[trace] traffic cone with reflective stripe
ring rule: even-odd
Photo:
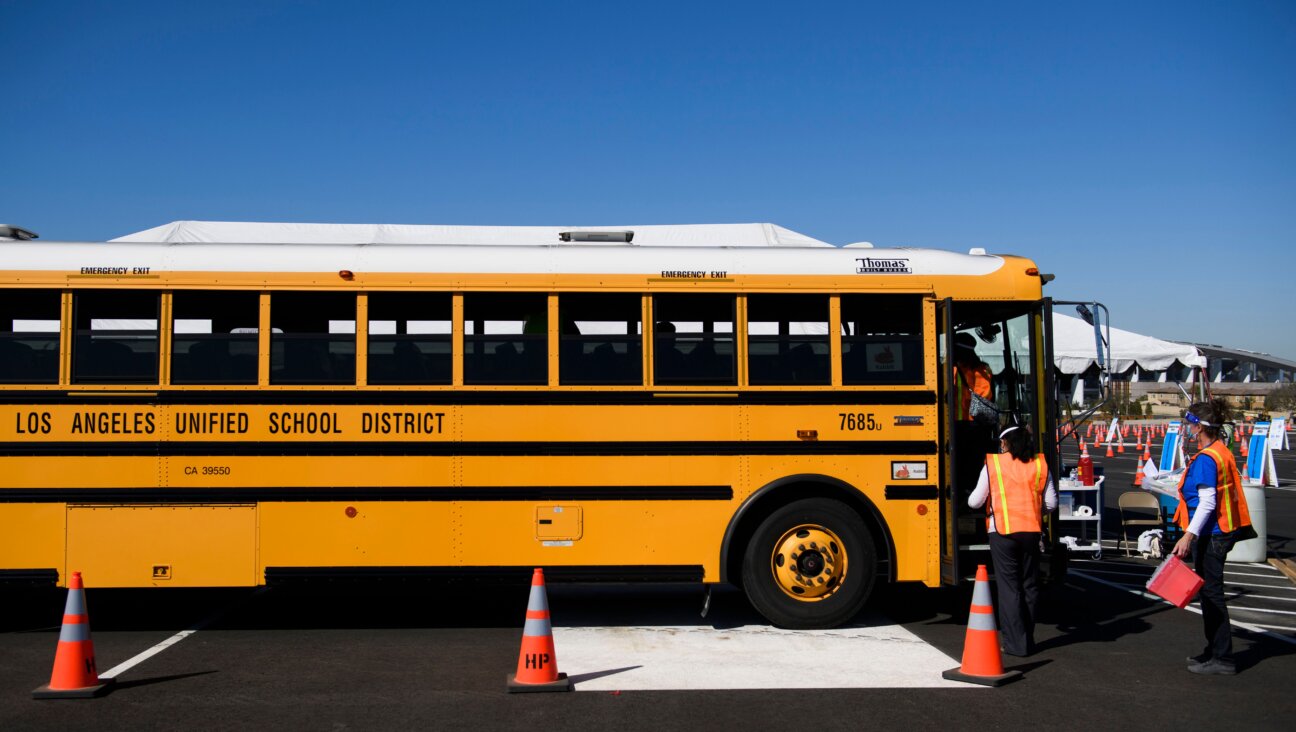
[[[942,678],[990,686],[999,686],[1021,677],[1021,671],[1004,671],[986,565],[978,565],[961,666],[944,672]]]
[[[1243,438],[1239,439],[1240,453],[1241,457],[1249,457],[1249,452],[1248,445],[1249,439]]]
[[[1107,447],[1105,457],[1110,458],[1114,457],[1114,453],[1112,445],[1110,441],[1107,443]]]
[[[558,672],[542,568],[535,568],[533,575],[519,659],[516,673],[507,675],[507,692],[562,691],[572,691],[572,685],[566,674]]]
[[[33,699],[83,698],[94,697],[106,692],[112,684],[113,679],[99,679],[97,671],[94,650],[91,638],[83,586],[80,572],[73,572],[68,586],[69,590],[50,683],[33,690]]]

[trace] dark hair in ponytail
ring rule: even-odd
[[[1197,402],[1188,407],[1187,412],[1195,416],[1203,422],[1201,426],[1202,431],[1209,439],[1219,439],[1223,432],[1224,425],[1231,421],[1231,412],[1226,402],[1219,397],[1206,402]]]
[[[1007,443],[1008,453],[1015,459],[1021,462],[1027,462],[1035,458],[1034,441],[1032,435],[1028,427],[1021,425],[1001,437]]]

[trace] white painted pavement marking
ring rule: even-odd
[[[99,678],[116,678],[130,669],[167,649],[211,624],[230,611],[251,599],[264,593],[268,588],[262,587],[229,604],[195,624],[189,628],[181,631],[161,642],[129,659],[99,674]]]
[[[179,632],[173,636],[100,674],[99,678],[115,678],[128,670],[163,651],[197,632],[197,628],[190,628]]]
[[[1171,604],[1160,597],[1132,586],[1108,581],[1081,571],[1072,570],[1069,574],[1089,580],[1107,586],[1123,590],[1142,597],[1167,604]],[[1243,628],[1247,630],[1286,642],[1290,644],[1296,645],[1296,638],[1272,632],[1266,628],[1281,628],[1281,626],[1263,625],[1252,623],[1246,623],[1230,619],[1231,625]],[[1190,606],[1183,609],[1201,615],[1201,611],[1197,608]]]
[[[784,630],[766,626],[745,626],[721,630],[706,626],[598,627],[557,627],[553,629],[560,666],[573,680],[577,691],[833,688],[979,688],[972,685],[942,679],[941,673],[960,664],[901,626],[876,617],[876,624],[829,630]]]

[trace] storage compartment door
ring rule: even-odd
[[[253,586],[259,584],[256,574],[256,506],[239,504],[214,506],[68,506],[66,574],[79,570],[87,587],[208,587]]]

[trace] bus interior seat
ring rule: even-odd
[[[27,344],[2,338],[0,342],[0,377],[7,379],[27,379],[35,377],[37,361],[35,351]]]

